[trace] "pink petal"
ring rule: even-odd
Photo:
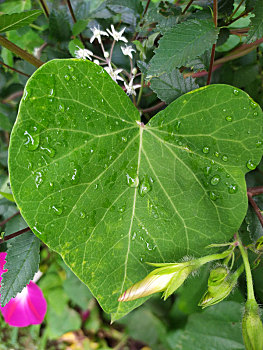
[[[24,289],[21,293],[20,293],[14,298],[9,301],[8,304],[0,308],[6,322],[10,325],[16,327],[25,327],[29,325],[42,323],[47,309],[47,304],[42,292],[40,288],[36,284],[31,281]]]

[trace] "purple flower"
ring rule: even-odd
[[[45,299],[41,290],[35,283],[31,281],[22,291],[21,293],[18,293],[16,297],[11,299],[4,307],[0,307],[0,310],[3,315],[5,322],[11,326],[18,327],[25,327],[34,324],[38,324],[42,323],[47,309],[47,304]],[[0,253],[0,284],[2,279],[1,275],[7,271],[4,268],[6,253]]]

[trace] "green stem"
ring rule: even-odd
[[[243,261],[245,268],[247,284],[247,299],[250,300],[254,300],[255,298],[254,292],[253,285],[252,275],[248,258],[247,250],[243,247],[242,242],[238,234],[237,235],[238,240],[239,244],[238,248],[239,247]]]
[[[46,17],[49,18],[49,10],[47,5],[45,1],[46,0],[39,0],[41,6],[44,12]]]
[[[233,251],[234,247],[231,247],[231,248],[223,252],[218,254],[214,254],[202,257],[196,260],[200,263],[200,267],[201,266],[207,263],[212,261],[217,260],[223,259],[230,255]]]
[[[141,85],[138,96],[137,102],[137,106],[139,106],[141,99],[143,90],[144,78],[144,74],[141,74]]]
[[[26,51],[22,49],[7,39],[0,35],[0,45],[1,45],[9,50],[26,61],[30,63],[36,67],[38,68],[45,63],[41,61],[30,54]]]

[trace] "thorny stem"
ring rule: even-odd
[[[77,20],[74,13],[70,0],[67,0],[67,4],[72,18],[74,23],[78,22],[77,21]],[[81,33],[80,32],[79,37],[84,46],[85,47],[86,47],[84,38],[83,37]]]
[[[49,10],[47,5],[45,1],[46,0],[39,0],[41,6],[44,12],[46,17],[49,18]]]
[[[160,109],[166,105],[165,102],[159,102],[159,103],[151,107],[145,109],[141,109],[140,112],[145,113],[149,113],[154,111]]]
[[[247,250],[243,247],[242,242],[238,234],[237,235],[237,236],[239,244],[238,246],[240,250],[245,268],[247,284],[247,299],[250,300],[255,300],[252,276],[250,266],[248,258]]]
[[[190,0],[189,2],[182,13],[184,15],[193,2],[195,0]]]
[[[207,81],[206,85],[209,85],[211,81],[211,79],[213,68],[215,53],[216,44],[213,44],[211,52],[211,55],[209,69],[208,74]],[[213,0],[213,18],[215,27],[217,28],[217,19],[218,15],[217,13],[218,7],[217,0]]]
[[[0,239],[0,244],[4,243],[6,241],[16,237],[22,234],[31,230],[29,227],[27,227],[23,229],[7,236],[7,237],[2,238],[4,239]]]
[[[23,94],[23,90],[18,90],[20,91],[17,91],[13,93],[1,101],[4,105],[5,104],[17,98],[22,96]]]
[[[240,15],[230,21],[231,22],[226,23],[226,27],[227,26],[233,23],[239,19],[246,16],[247,14],[253,10],[253,8],[251,8],[251,9],[243,11]]]
[[[146,14],[148,10],[148,8],[150,4],[151,0],[148,0],[143,13],[142,17],[144,17]]]
[[[9,50],[26,61],[38,68],[45,63],[43,62],[19,47],[4,37],[0,35],[0,45],[1,45]]]
[[[6,219],[1,222],[0,223],[1,228],[3,226],[9,221],[16,216],[20,214],[20,211],[17,211],[17,212],[13,214],[13,215]]]
[[[3,62],[1,61],[0,60],[0,65],[2,65],[7,68],[13,71],[25,76],[29,77],[31,76],[21,71],[11,67]]]
[[[263,227],[263,217],[259,208],[256,203],[252,197],[251,193],[248,192],[247,194],[249,201],[255,212],[260,222],[262,227]]]
[[[243,4],[244,0],[241,0],[239,4],[233,12],[229,18],[230,21],[233,17],[238,11],[242,4]]]

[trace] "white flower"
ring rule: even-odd
[[[108,28],[107,30],[109,34],[113,37],[115,41],[119,41],[120,40],[126,43],[129,41],[123,36],[122,35],[124,32],[126,28],[125,27],[119,32],[116,31],[113,25],[111,25],[111,32]]]
[[[100,65],[100,64],[99,60],[95,59],[93,62],[98,65]]]
[[[127,56],[128,56],[132,59],[133,58],[132,53],[132,52],[136,52],[136,50],[131,47],[133,46],[128,46],[127,43],[125,47],[123,46],[121,46],[122,53]]]
[[[34,56],[38,58],[39,58],[39,53],[40,47],[35,47],[33,53]]]
[[[118,79],[119,80],[123,81],[123,78],[118,75],[118,74],[122,72],[122,69],[117,69],[113,71],[112,67],[110,66],[104,68],[106,71],[116,83]]]
[[[93,56],[93,52],[90,51],[86,49],[82,49],[77,46],[78,48],[79,49],[74,52],[74,53],[76,57],[76,58],[80,59],[84,59],[89,58],[87,59],[92,60],[91,56]]]
[[[101,37],[102,35],[107,36],[108,36],[108,33],[104,31],[102,31],[98,28],[95,27],[91,28],[92,33],[93,31],[93,35],[90,39],[90,43],[92,43],[96,38],[98,41],[100,45],[101,43]]]
[[[132,78],[129,83],[130,84],[126,84],[126,82],[124,82],[124,85],[126,89],[126,94],[128,95],[132,95],[136,96],[136,91],[134,90],[141,87],[141,85],[139,84],[133,85],[133,78]]]

